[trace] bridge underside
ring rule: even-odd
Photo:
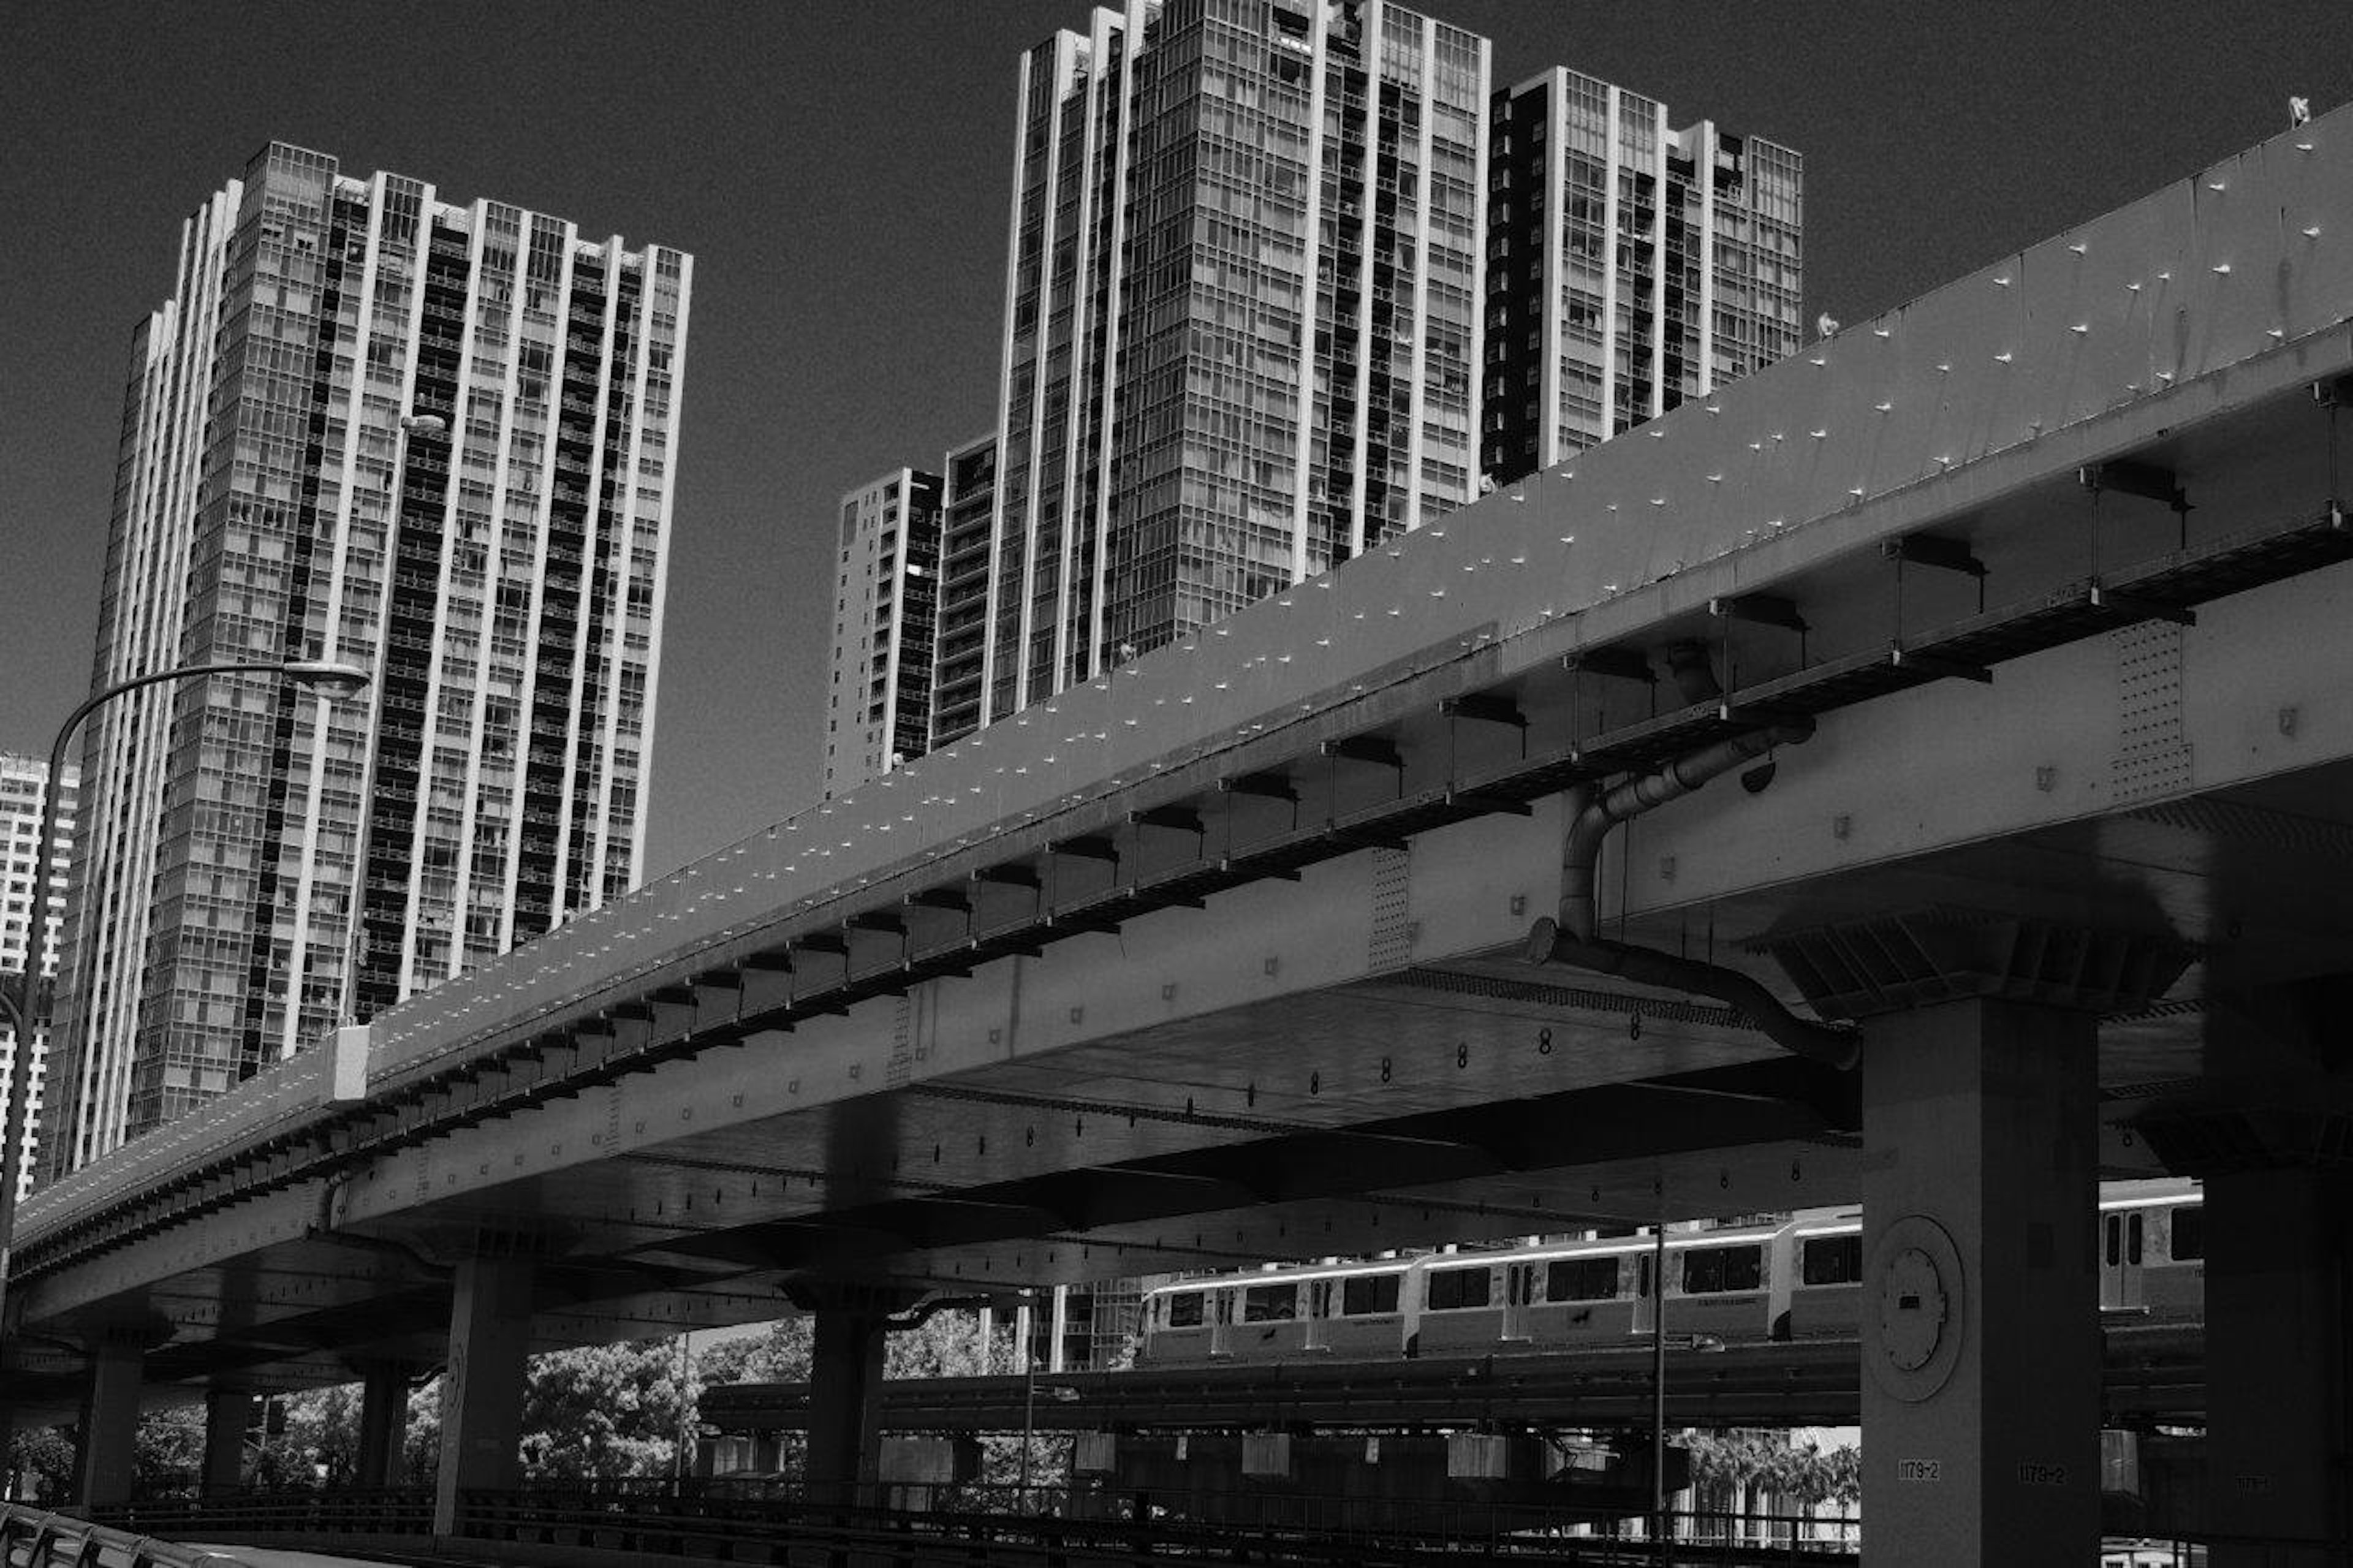
[[[150,1355],[151,1398],[231,1375],[280,1387],[346,1381],[371,1360],[431,1366],[443,1354],[454,1260],[489,1234],[540,1252],[533,1344],[543,1349],[765,1319],[791,1310],[786,1286],[813,1278],[981,1293],[1038,1284],[1852,1201],[1859,1195],[1856,1079],[1780,1054],[1717,1005],[1525,964],[1514,951],[1491,949],[1080,1046],[657,1142],[548,1175],[486,1183],[410,1213],[321,1228],[322,1188],[292,1193],[256,1224],[290,1233],[144,1291],[137,1305],[182,1325],[181,1340]],[[1738,960],[1780,932],[1838,930],[1888,910],[1999,910],[2023,922],[2167,928],[2212,936],[2241,987],[2332,974],[2353,939],[2353,763],[2335,763],[2243,786],[1632,917],[1630,938]],[[2102,1024],[2103,1170],[2119,1177],[2163,1169],[2134,1125],[2151,1107],[2207,1097],[2232,1071],[2211,1049],[2210,973],[2200,965],[2161,1004]],[[795,1037],[754,1037],[739,1058],[753,1071],[794,1071]],[[73,1361],[59,1353],[47,1414],[70,1410]],[[604,1119],[667,1110],[613,1091]],[[1117,936],[1076,939],[1114,952]]]

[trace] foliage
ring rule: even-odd
[[[803,1314],[700,1348],[682,1384],[676,1338],[559,1351],[532,1360],[522,1411],[521,1458],[527,1480],[578,1480],[670,1475],[681,1430],[693,1431],[702,1390],[722,1382],[804,1382],[810,1376],[815,1323]],[[355,1384],[276,1396],[283,1428],[254,1444],[248,1484],[267,1491],[349,1486],[356,1478],[363,1389]],[[884,1374],[887,1378],[968,1376],[1009,1370],[1018,1359],[1012,1325],[995,1325],[985,1350],[974,1313],[952,1310],[888,1336]],[[139,1478],[148,1493],[193,1490],[201,1471],[205,1418],[200,1405],[144,1417],[139,1437]],[[441,1381],[436,1377],[410,1393],[399,1482],[429,1485],[438,1467]],[[71,1450],[60,1434],[18,1434],[11,1453],[58,1496],[70,1477]],[[1027,1475],[1033,1485],[1054,1484],[1068,1475],[1069,1439],[1059,1433],[1033,1436]],[[1009,1486],[1022,1474],[1020,1436],[989,1435],[983,1441],[984,1479]],[[787,1441],[784,1452],[797,1468],[803,1445]]]
[[[204,1408],[201,1405],[154,1411],[142,1415],[135,1439],[135,1473],[139,1488],[147,1494],[193,1487],[201,1467],[205,1436]]]
[[[743,1334],[703,1347],[697,1358],[699,1386],[738,1382],[804,1382],[809,1375],[813,1353],[814,1321],[807,1316],[797,1316],[772,1321],[758,1332]]]
[[[537,1357],[532,1364],[522,1411],[523,1474],[529,1480],[607,1479],[670,1475],[682,1422],[691,1415],[681,1373],[681,1359],[676,1341],[659,1340],[566,1350]]]
[[[1695,1486],[1721,1485],[1741,1489],[1757,1488],[1799,1503],[1859,1503],[1861,1495],[1861,1455],[1858,1447],[1824,1449],[1812,1438],[1794,1442],[1789,1434],[1778,1430],[1735,1428],[1718,1432],[1693,1432],[1685,1435]]]
[[[64,1499],[70,1491],[75,1457],[73,1444],[64,1429],[54,1427],[16,1430],[10,1435],[7,1455],[8,1478],[22,1482],[20,1500],[51,1501]]]
[[[283,1410],[283,1430],[263,1438],[253,1464],[251,1484],[258,1489],[278,1490],[312,1486],[348,1487],[355,1481],[359,1444],[361,1386],[347,1384],[280,1397],[276,1402]]]

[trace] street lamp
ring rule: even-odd
[[[225,674],[268,674],[330,698],[349,696],[370,684],[372,673],[356,666],[323,660],[301,659],[276,661],[226,661],[183,667],[131,678],[95,692],[72,710],[57,733],[50,753],[36,858],[26,962],[13,999],[5,999],[16,1038],[9,1078],[5,1138],[0,1138],[0,1340],[5,1337],[9,1321],[7,1290],[18,1186],[28,1119],[34,1040],[49,1024],[54,985],[43,971],[42,953],[50,900],[61,896],[55,853],[67,749],[82,722],[96,709],[124,694],[149,686]]]

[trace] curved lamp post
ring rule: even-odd
[[[42,953],[50,901],[58,892],[55,842],[60,812],[66,750],[81,723],[97,708],[130,691],[154,685],[224,674],[268,674],[329,697],[349,696],[369,685],[370,671],[353,665],[321,660],[232,661],[187,666],[128,679],[93,693],[70,712],[58,732],[51,750],[38,838],[26,964],[14,999],[0,987],[0,1000],[14,1025],[16,1041],[11,1066],[5,1139],[0,1139],[0,1340],[7,1336],[10,1321],[7,1291],[18,1185],[28,1120],[35,1036],[48,1026],[54,986],[43,972]]]

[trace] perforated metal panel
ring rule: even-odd
[[[2111,636],[2117,658],[2118,700],[2117,749],[2113,764],[2114,798],[2120,804],[2173,793],[2189,786],[2192,757],[2185,738],[2182,706],[2183,626],[2160,620],[2123,628]]]
[[[1410,914],[1410,851],[1381,850],[1374,853],[1371,879],[1372,926],[1368,947],[1368,963],[1377,971],[1402,966],[1411,961],[1413,931]]]

